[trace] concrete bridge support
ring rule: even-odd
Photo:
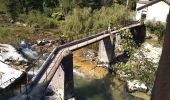
[[[71,54],[67,56],[63,59],[61,64],[56,72],[56,73],[53,78],[51,84],[53,88],[54,86],[54,89],[56,93],[56,96],[59,97],[55,99],[60,100],[66,100],[72,98],[74,95],[74,89],[73,74],[73,54]]]
[[[114,52],[115,46],[114,42],[115,44],[115,39],[114,35],[110,35],[112,36],[105,38],[99,42],[99,45],[98,58],[100,62],[111,64],[109,63],[113,62],[114,58]]]
[[[144,42],[145,41],[146,33],[146,26],[144,25],[140,26],[138,26],[130,29],[130,30],[133,35],[134,41],[138,44],[140,44]]]

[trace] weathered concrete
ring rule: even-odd
[[[74,95],[74,89],[73,74],[73,55],[71,54],[69,55],[63,59],[61,64],[57,71],[52,80],[52,84],[51,82],[52,88],[53,86],[56,93],[57,97],[58,100],[63,100],[72,98]]]
[[[65,85],[64,83],[65,87],[65,94],[64,95],[65,99],[68,99],[73,97],[74,95],[74,88],[73,73],[73,54],[71,54],[69,55],[62,60],[62,64],[64,68],[65,76]]]
[[[114,42],[115,42],[114,39],[115,41],[114,35],[110,35],[112,36],[105,38],[99,42],[99,45],[98,58],[100,62],[109,63],[113,62],[114,58],[114,49],[115,47]]]
[[[138,44],[140,44],[144,42],[145,41],[146,33],[146,26],[144,25],[140,25],[142,26],[138,26],[130,29],[131,32],[133,36],[134,41]]]
[[[54,97],[58,100],[64,100],[64,77],[65,79],[64,73],[64,69],[63,71],[62,65],[60,65],[53,78],[50,84],[52,88],[55,93],[56,96]]]
[[[121,50],[120,45],[119,47],[119,42],[121,39],[120,33],[119,33],[115,35],[115,49]]]

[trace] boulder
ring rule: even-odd
[[[128,80],[127,83],[127,88],[128,92],[132,92],[136,91],[145,92],[145,94],[148,90],[148,87],[143,83],[142,83],[138,80],[131,80],[133,81]]]
[[[19,47],[20,50],[25,57],[31,60],[34,60],[38,58],[38,53],[35,51],[30,48],[32,47],[28,47],[30,46],[24,41],[21,41],[21,43]]]
[[[18,63],[22,63],[25,62],[26,64],[27,60],[28,59],[26,59],[20,54],[18,52],[14,47],[8,44],[0,44],[0,60],[6,62]]]

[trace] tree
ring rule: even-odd
[[[17,19],[19,12],[19,8],[18,10],[19,7],[18,0],[8,0],[6,3],[6,9],[8,13],[11,18],[11,19],[15,21]]]
[[[133,10],[137,9],[136,8],[136,4],[138,0],[129,0],[129,4],[128,8],[129,8]],[[123,5],[121,4],[126,5],[127,0],[117,0],[117,3]]]
[[[56,7],[58,5],[59,1],[60,0],[44,0],[43,5],[45,7]]]
[[[74,7],[81,7],[81,8],[85,6],[86,5],[85,1],[86,3],[86,0],[73,0],[72,3]]]
[[[113,4],[113,0],[102,0],[100,1],[102,6],[111,6]]]
[[[65,14],[66,14],[71,10],[72,6],[72,0],[59,0],[59,4],[62,9],[63,9]]]

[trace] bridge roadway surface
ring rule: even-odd
[[[37,74],[33,77],[31,82],[30,83],[27,88],[27,91],[23,92],[23,94],[30,94],[32,96],[40,97],[44,94],[46,89],[51,81],[55,73],[61,64],[62,59],[71,53],[71,52],[86,46],[97,42],[104,39],[105,38],[109,37],[110,35],[115,36],[115,34],[121,32],[123,30],[132,28],[143,25],[140,23],[135,23],[137,24],[132,24],[124,27],[117,30],[112,30],[109,32],[106,30],[91,36],[78,40],[73,41],[69,43],[65,44],[55,48],[51,53],[43,64],[40,68]]]

